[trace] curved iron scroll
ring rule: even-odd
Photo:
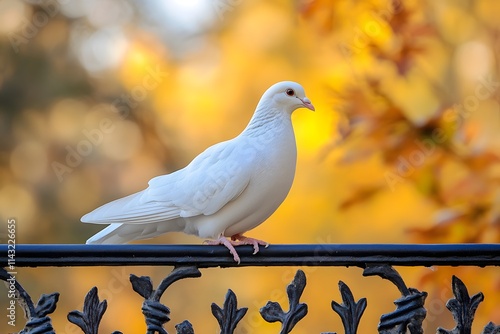
[[[386,265],[370,266],[364,270],[363,275],[368,276],[377,275],[392,282],[398,288],[403,296],[394,302],[397,308],[394,312],[387,314],[381,316],[380,322],[378,328],[380,334],[391,334],[393,333],[404,334],[408,331],[412,334],[423,334],[422,323],[426,315],[426,311],[424,307],[425,300],[427,296],[427,292],[421,292],[412,288],[408,288],[399,274],[394,268]]]
[[[132,284],[133,290],[144,298],[142,309],[143,314],[144,314],[147,327],[147,333],[152,334],[157,332],[161,334],[167,334],[166,330],[163,328],[163,324],[170,320],[169,316],[170,312],[170,309],[159,302],[162,295],[169,286],[176,281],[185,278],[193,278],[200,277],[201,273],[198,268],[190,266],[192,267],[177,267],[162,281],[156,290],[153,290],[151,279],[147,276],[138,277],[132,274],[130,280]],[[189,328],[182,326],[178,326],[184,331],[189,330]]]

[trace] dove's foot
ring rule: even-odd
[[[263,245],[267,248],[269,245],[267,242],[257,239],[247,237],[240,234],[237,234],[232,236],[230,240],[223,236],[221,236],[216,240],[205,240],[204,243],[210,245],[223,245],[228,248],[229,252],[233,255],[234,261],[240,264],[240,259],[238,254],[233,246],[246,245],[252,245],[254,249],[254,254],[258,253],[259,249],[259,245]]]
[[[266,249],[269,245],[270,244],[266,242],[258,239],[251,238],[244,236],[241,234],[236,234],[231,237],[232,242],[233,240],[233,245],[252,245],[254,249],[254,253],[252,254],[255,254],[259,252],[259,245],[263,245]]]
[[[235,263],[236,261],[239,265],[241,263],[239,256],[234,247],[234,246],[241,245],[241,243],[237,241],[236,242],[228,239],[223,236],[221,236],[216,240],[206,240],[205,239],[204,244],[211,245],[224,245],[229,251],[233,256]]]

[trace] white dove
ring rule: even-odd
[[[243,234],[261,224],[276,210],[286,197],[290,189],[294,178],[297,154],[295,138],[291,121],[291,115],[294,110],[304,107],[314,111],[314,107],[305,94],[303,87],[296,82],[284,81],[271,86],[262,96],[249,123],[240,135],[230,140],[213,145],[200,154],[184,168],[169,174],[152,178],[147,189],[106,204],[83,216],[80,220],[85,223],[111,224],[87,240],[87,244],[119,244],[135,240],[151,238],[167,232],[177,231],[213,240],[204,242],[212,245],[221,244],[228,248],[235,261],[239,263],[240,259],[234,247],[238,245],[253,245],[255,255],[259,250],[259,245],[269,246],[266,242],[244,236]]]

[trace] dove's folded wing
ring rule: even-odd
[[[225,205],[239,196],[247,186],[250,179],[251,165],[234,154],[235,145],[230,141],[212,146],[197,157],[186,167],[173,173],[153,178],[149,183],[149,187],[142,191],[108,203],[81,217],[82,222],[107,224],[111,223],[140,224],[157,223],[181,217],[190,217],[200,215],[209,215],[215,213]]]
[[[202,153],[183,169],[171,174],[153,178],[149,183],[149,187],[146,191],[150,200],[159,201],[169,200],[179,211],[180,217],[190,217],[200,215],[210,215],[215,213],[231,201],[237,198],[246,188],[251,178],[252,165],[246,158],[241,156],[238,144],[234,140],[220,143],[209,148]],[[175,179],[170,177],[176,175]]]

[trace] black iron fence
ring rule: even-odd
[[[167,333],[163,325],[170,320],[170,309],[160,302],[162,295],[171,284],[181,279],[202,276],[200,269],[212,267],[279,266],[354,266],[363,268],[363,276],[379,276],[393,283],[401,293],[401,297],[394,301],[397,310],[381,316],[378,328],[378,333],[423,333],[422,323],[427,313],[425,306],[427,293],[407,286],[403,279],[392,266],[500,266],[500,244],[396,245],[391,244],[339,245],[326,244],[304,245],[273,245],[254,255],[251,246],[238,247],[242,264],[236,264],[224,246],[165,245],[0,245],[0,279],[6,282],[7,292],[11,303],[17,302],[24,310],[27,320],[25,327],[20,333],[55,333],[49,316],[56,310],[59,292],[41,296],[37,303],[33,302],[29,294],[16,279],[16,267],[104,266],[175,266],[172,271],[155,289],[150,277],[130,275],[131,288],[144,299],[142,306],[148,333]],[[289,333],[299,321],[308,314],[308,305],[299,300],[306,286],[306,275],[300,268],[286,290],[288,305],[270,301],[259,310],[264,321],[281,323],[280,333]],[[452,276],[451,284],[454,297],[445,305],[453,315],[456,325],[452,330],[437,328],[437,334],[470,334],[475,312],[484,297],[481,291],[471,297],[465,285],[458,277]],[[75,310],[68,313],[68,321],[80,327],[85,334],[97,334],[100,321],[107,308],[107,302],[98,300],[98,287],[93,287],[85,298],[83,310]],[[332,301],[331,308],[341,318],[345,334],[355,334],[367,304],[365,297],[356,301],[348,286],[339,280],[339,286],[342,302]],[[221,334],[233,333],[247,312],[247,307],[238,308],[236,295],[228,289],[223,306],[212,304],[211,310],[219,325]],[[175,326],[177,333],[195,333],[192,324],[186,320]],[[483,328],[482,334],[500,333],[500,327],[491,322]]]

